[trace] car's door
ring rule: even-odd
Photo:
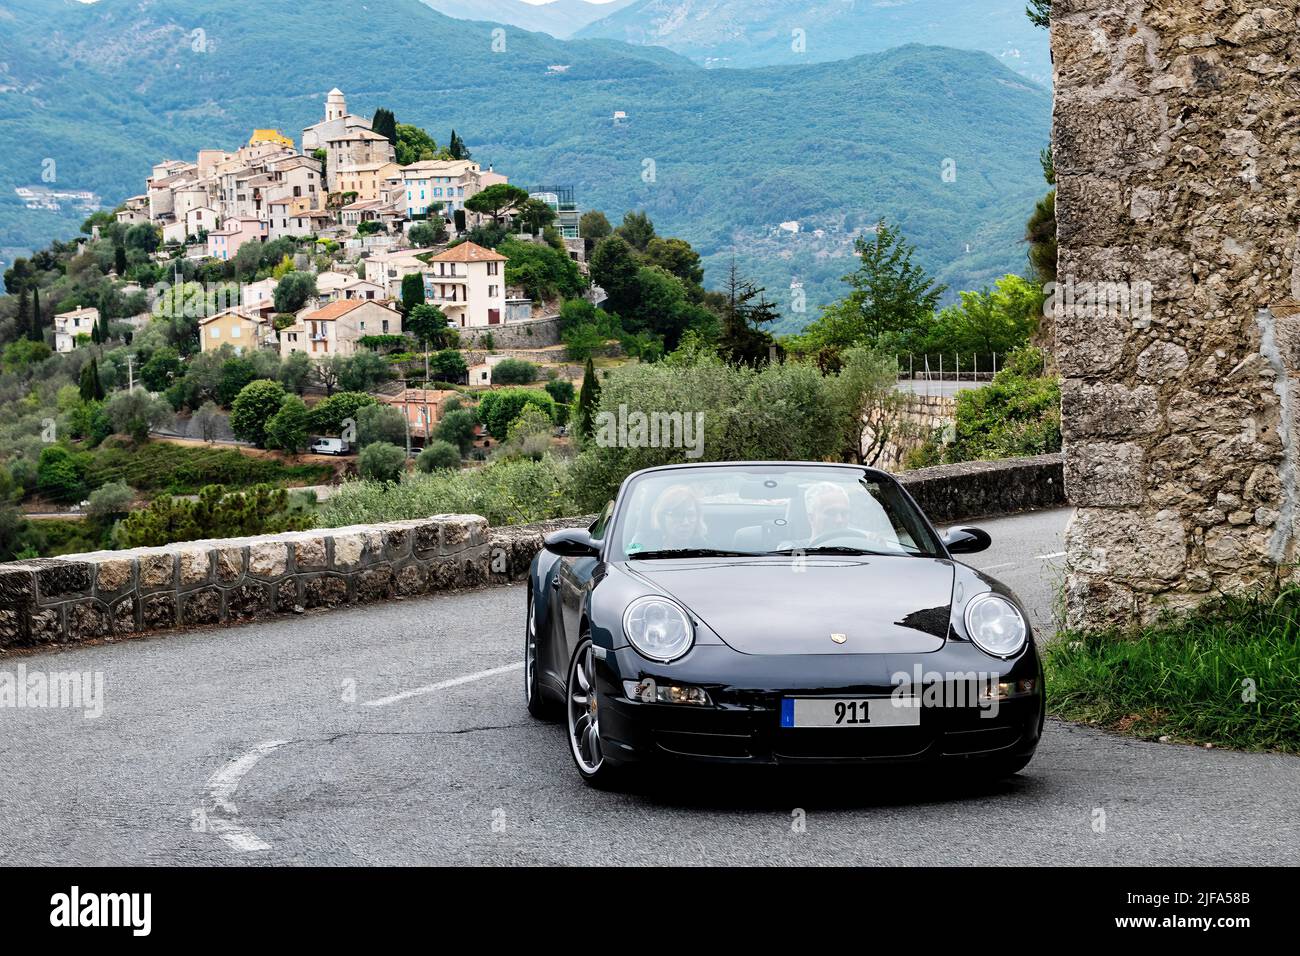
[[[566,666],[580,640],[581,616],[587,592],[592,585],[593,573],[600,559],[585,557],[581,558],[563,558],[559,563],[555,579],[557,585],[563,633],[564,666]],[[602,540],[612,514],[613,504],[611,500],[588,530],[596,540]]]

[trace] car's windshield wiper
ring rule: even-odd
[[[702,548],[689,548],[687,549],[668,549],[638,552],[628,555],[628,560],[641,560],[716,557],[752,557],[761,556],[754,553]]]
[[[796,548],[784,549],[772,552],[770,554],[783,556],[804,555],[838,555],[861,556],[905,556],[909,552],[883,552],[848,546],[817,546],[819,547]]]

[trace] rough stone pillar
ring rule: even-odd
[[[1055,0],[1052,29],[1055,76],[1054,154],[1058,181],[1057,353],[1062,373],[1067,495],[1079,509],[1067,535],[1067,624],[1076,628],[1150,620],[1163,608],[1188,608],[1217,590],[1240,590],[1269,581],[1296,556],[1296,398],[1300,391],[1300,274],[1296,256],[1300,178],[1300,2],[1292,0]]]

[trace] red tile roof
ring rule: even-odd
[[[473,262],[508,261],[507,257],[471,242],[467,241],[430,258],[429,262]]]

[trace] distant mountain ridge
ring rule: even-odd
[[[609,3],[594,3],[587,0],[557,0],[542,4],[532,4],[519,0],[423,0],[433,9],[445,15],[462,20],[483,21],[515,26],[529,31],[542,32],[561,39],[571,37],[577,30],[626,6],[634,0],[613,0]]]
[[[577,38],[603,38],[663,46],[710,66],[745,67],[836,60],[911,43],[929,44],[986,51],[1009,67],[1044,84],[1051,81],[1047,31],[1034,28],[1025,15],[1026,0],[637,0],[577,31]]]
[[[507,27],[504,53],[474,24],[442,16],[416,0],[360,4],[347,0],[103,0],[90,6],[51,0],[0,0],[0,236],[0,247],[34,247],[72,234],[83,216],[24,209],[13,188],[40,183],[46,159],[55,161],[58,188],[95,190],[112,206],[142,189],[151,164],[166,158],[191,158],[200,147],[234,148],[258,128],[279,128],[299,141],[303,127],[320,119],[326,90],[340,86],[354,112],[368,116],[380,105],[394,110],[399,120],[428,128],[441,143],[455,127],[475,154],[522,186],[573,185],[580,205],[618,215],[645,208],[665,235],[680,235],[702,250],[711,282],[718,282],[734,251],[743,269],[764,281],[796,326],[815,317],[817,306],[842,294],[841,276],[852,269],[852,239],[883,217],[901,223],[927,266],[955,287],[968,288],[1025,265],[1021,237],[1026,214],[1044,190],[1037,157],[1049,134],[1050,94],[982,54],[916,45],[841,62],[751,70],[707,71],[663,49],[600,41],[564,41]],[[454,50],[454,68],[441,68],[429,50]],[[792,283],[807,295],[807,312],[794,309]],[[950,182],[942,174],[948,159],[957,173]],[[359,56],[357,36],[371,38]]]

